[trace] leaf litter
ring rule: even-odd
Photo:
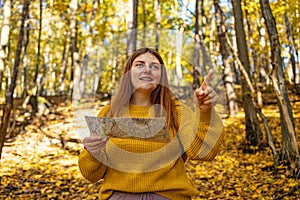
[[[91,184],[81,176],[78,166],[78,156],[82,148],[82,144],[74,142],[62,142],[61,138],[75,138],[77,137],[73,124],[71,107],[67,104],[63,104],[58,107],[60,114],[59,116],[55,115],[35,119],[20,132],[13,141],[5,143],[2,154],[0,174],[0,199],[98,199],[98,193],[101,186],[101,181]],[[276,174],[273,169],[273,158],[270,150],[266,145],[265,149],[249,154],[243,153],[242,146],[245,139],[245,123],[244,114],[241,112],[234,117],[225,120],[225,141],[218,156],[212,161],[208,162],[187,161],[185,165],[188,174],[201,193],[193,200],[204,199],[274,199],[288,193],[292,188],[299,184],[299,180],[291,178],[289,172],[285,166],[279,166]],[[264,107],[263,111],[268,119],[276,147],[280,149],[281,136],[278,127],[280,120],[276,115],[278,108],[274,105],[269,105]],[[300,102],[294,102],[293,107],[296,129],[296,133],[300,133],[300,114]],[[282,199],[299,199],[300,195],[299,188],[289,195],[284,196]],[[298,134],[297,139],[300,144],[300,135]],[[41,120],[43,120],[44,125],[41,125]]]

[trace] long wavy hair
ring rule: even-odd
[[[167,76],[167,72],[162,58],[158,52],[153,49],[149,48],[142,48],[137,50],[129,56],[125,63],[124,68],[118,89],[113,97],[111,101],[111,105],[109,113],[108,113],[110,117],[118,117],[120,114],[122,108],[129,105],[131,99],[134,92],[134,88],[132,84],[130,71],[132,67],[133,61],[139,56],[146,53],[150,53],[156,57],[160,63],[162,67],[161,68],[161,77],[160,82],[157,86],[152,92],[150,99],[152,105],[158,104],[161,106],[155,106],[155,116],[160,117],[164,116],[166,119],[168,127],[174,130],[178,130],[178,125],[177,112],[175,102],[176,99],[169,87],[168,77]]]

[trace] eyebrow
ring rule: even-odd
[[[145,61],[139,60],[133,62],[136,63],[141,63],[145,64]],[[150,66],[152,64],[161,64],[158,62],[151,62]]]

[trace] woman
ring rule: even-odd
[[[155,50],[148,48],[143,48],[136,51],[127,59],[119,87],[110,104],[102,108],[98,117],[117,117],[140,118],[165,117],[170,136],[172,140],[168,143],[150,141],[138,139],[105,138],[100,136],[92,136],[84,138],[83,142],[84,148],[79,157],[79,167],[82,174],[88,181],[95,182],[103,178],[103,183],[100,190],[99,199],[131,199],[176,199],[180,200],[189,199],[198,194],[197,189],[187,176],[184,166],[185,159],[212,160],[216,155],[223,139],[222,122],[213,109],[217,96],[215,91],[208,85],[213,72],[210,72],[201,87],[194,91],[195,101],[195,111],[193,112],[185,105],[174,98],[169,88],[167,75],[164,63],[161,57]]]

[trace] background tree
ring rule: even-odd
[[[2,86],[4,71],[8,54],[8,46],[10,30],[10,26],[11,8],[11,1],[9,0],[4,1],[3,14],[4,20],[3,18],[3,23],[1,31],[0,52],[0,93],[2,90]]]
[[[229,116],[232,117],[236,114],[239,110],[237,102],[237,98],[236,93],[234,89],[234,74],[231,68],[229,58],[229,54],[228,49],[226,43],[226,28],[223,19],[223,15],[224,15],[219,5],[219,4],[218,0],[214,0],[214,5],[216,12],[216,17],[217,29],[219,44],[219,50],[221,54],[222,58],[223,66],[223,80],[224,82],[227,99],[227,103],[229,110]]]
[[[128,9],[129,11],[127,19],[127,56],[128,56],[136,49],[137,31],[137,26],[138,20],[137,22],[138,4],[138,0],[128,0]]]
[[[72,61],[73,77],[73,86],[72,90],[73,90],[72,98],[74,102],[79,102],[83,94],[84,90],[80,84],[82,80],[81,80],[83,72],[81,69],[80,64],[80,56],[79,51],[77,45],[77,33],[78,35],[77,29],[78,31],[77,22],[77,14],[78,4],[78,0],[71,0],[70,5],[71,21],[70,19],[71,25],[70,23],[71,33],[71,41],[72,45],[71,49],[72,55]]]
[[[200,50],[201,46],[200,42],[199,25],[199,1],[201,0],[196,0],[195,9],[195,27],[194,44],[194,50],[193,75],[193,84],[192,86],[194,90],[198,88],[200,85],[199,77],[200,75]]]
[[[247,141],[246,148],[250,148],[247,146],[256,146],[260,144],[262,137],[262,133],[260,128],[258,119],[256,113],[255,108],[251,100],[249,89],[245,81],[244,77],[241,77],[242,91],[243,106],[245,114],[246,122],[246,137]],[[235,21],[235,28],[237,44],[239,58],[244,66],[249,77],[250,77],[250,67],[248,55],[248,49],[245,36],[243,21],[243,16],[241,8],[241,0],[232,0],[233,9]]]
[[[4,144],[10,117],[12,108],[13,106],[14,92],[16,85],[18,74],[21,55],[21,53],[23,42],[24,31],[25,21],[28,16],[29,10],[29,4],[30,4],[29,0],[24,0],[23,4],[22,15],[21,23],[18,41],[18,45],[13,69],[13,73],[12,77],[11,84],[7,86],[5,93],[5,103],[3,111],[3,115],[1,120],[0,133],[0,158],[1,160],[1,155],[2,149]]]
[[[300,162],[299,151],[296,137],[295,130],[294,120],[290,103],[287,92],[285,80],[282,68],[282,64],[280,43],[276,26],[276,22],[272,13],[268,0],[260,0],[262,14],[265,20],[268,32],[271,49],[271,59],[272,67],[271,77],[278,104],[279,106],[281,123],[282,143],[281,158],[289,162],[295,163],[294,174],[295,177],[300,177]]]

